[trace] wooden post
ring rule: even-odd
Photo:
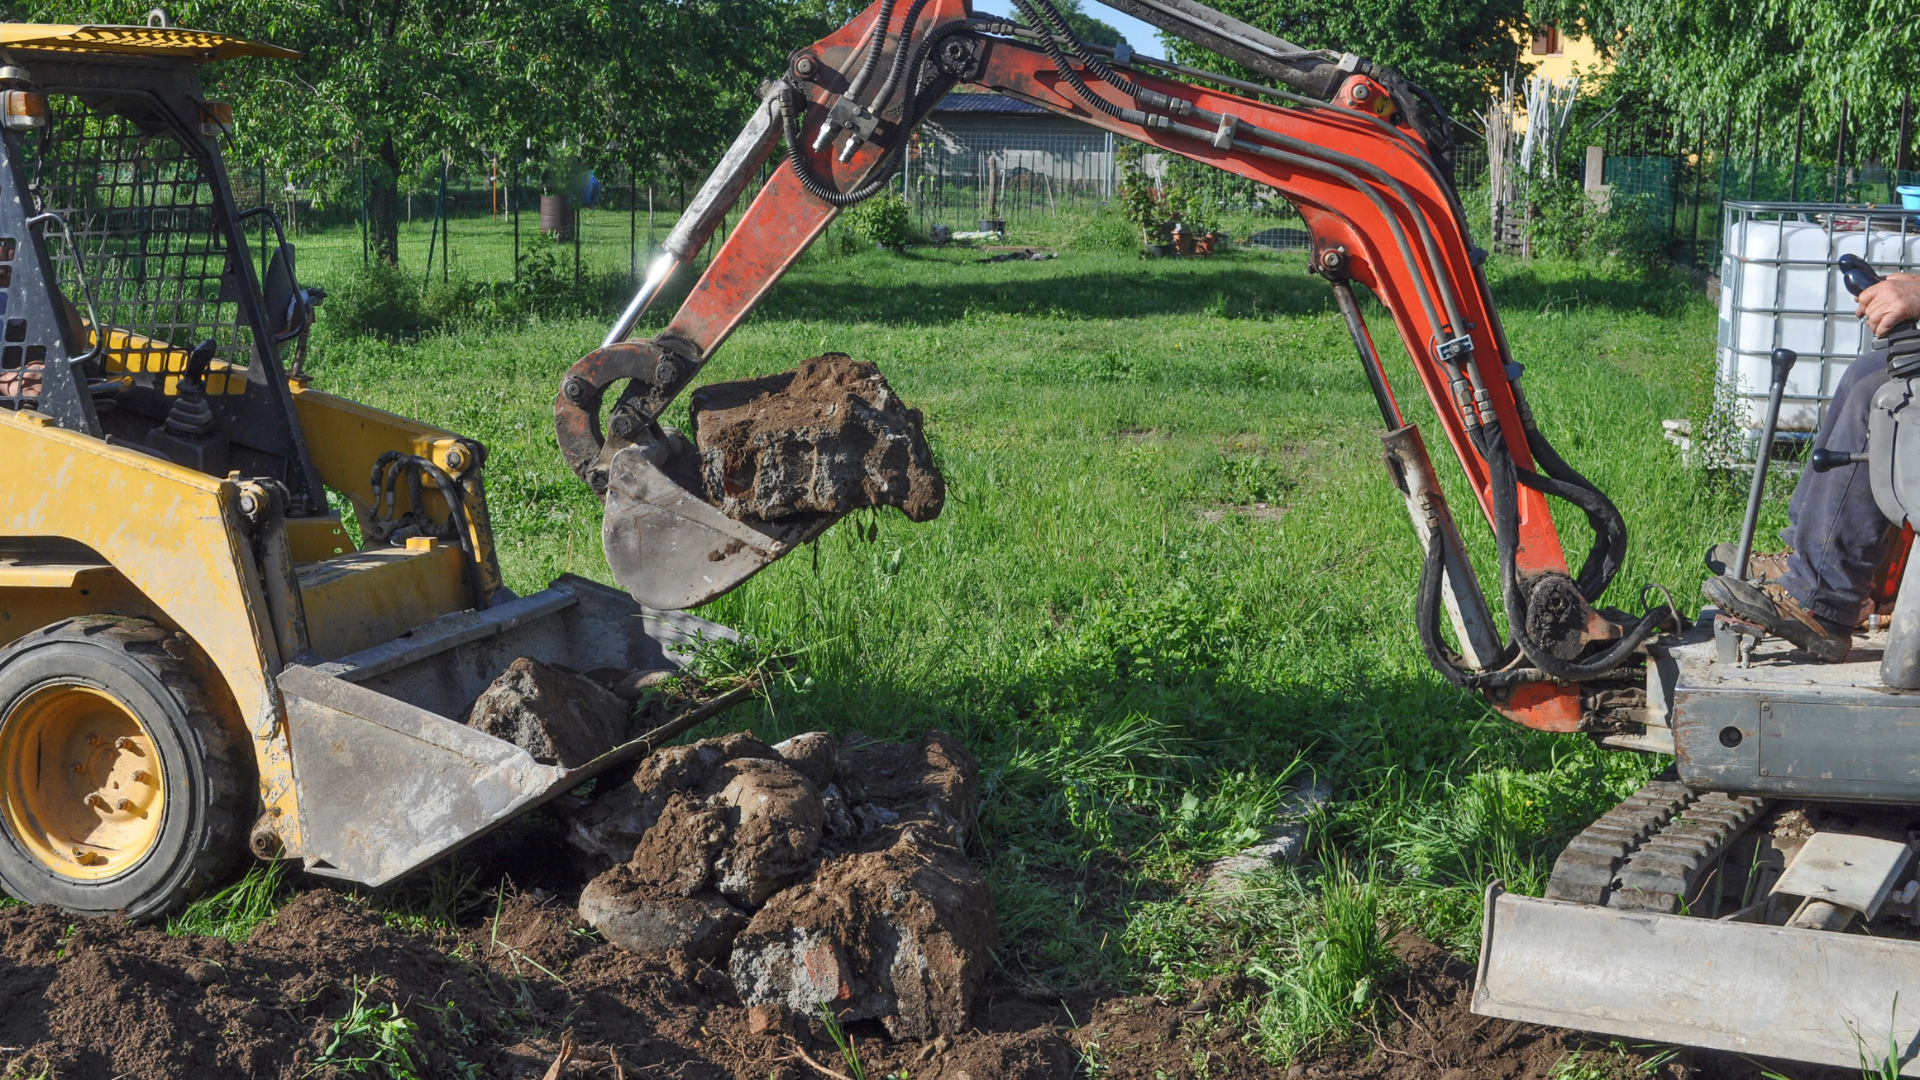
[[[1801,162],[1806,105],[1802,102],[1797,108],[1795,134],[1793,147],[1789,202],[1798,202],[1798,175]]]
[[[1844,186],[1846,140],[1849,117],[1849,103],[1843,97],[1836,137],[1835,162],[1835,175],[1832,202],[1837,203],[1841,202]]]
[[[1902,99],[1895,161],[1896,183],[1900,182],[1899,174],[1908,170],[1910,165],[1910,146],[1912,111],[1911,92],[1905,92]]]
[[[1708,148],[1707,116],[1702,113],[1697,123],[1694,171],[1693,210],[1689,244],[1689,265],[1698,266],[1700,261],[1699,245],[1699,228],[1705,158]]]
[[[363,243],[363,265],[370,263],[370,232],[367,199],[367,175],[365,159],[361,157],[359,164],[359,181],[360,213]]]
[[[450,272],[450,224],[448,200],[448,186],[450,162],[448,155],[443,155],[443,164],[440,188],[441,233],[443,282],[448,280]]]

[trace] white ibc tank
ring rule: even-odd
[[[1738,377],[1740,394],[1747,402],[1748,427],[1760,428],[1769,391],[1771,350],[1783,345],[1801,356],[1788,380],[1779,421],[1780,432],[1815,432],[1845,368],[1870,345],[1871,336],[1854,313],[1855,303],[1834,263],[1843,253],[1861,256],[1882,273],[1911,270],[1920,263],[1920,234],[1889,229],[1864,230],[1820,221],[1756,218],[1730,208],[1722,261],[1719,332],[1719,366],[1723,378]]]

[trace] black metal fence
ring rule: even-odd
[[[1728,201],[1765,201],[1887,204],[1900,202],[1896,187],[1920,183],[1920,173],[1904,148],[1892,163],[1860,158],[1849,149],[1851,131],[1843,106],[1838,134],[1831,142],[1815,145],[1807,130],[1807,111],[1804,105],[1787,114],[1672,114],[1654,118],[1613,115],[1591,125],[1576,125],[1559,147],[1564,175],[1579,176],[1590,189],[1595,179],[1585,176],[1589,146],[1600,146],[1604,163],[1599,181],[1620,204],[1634,206],[1665,239],[1668,255],[1677,262],[1694,267],[1716,266],[1722,246],[1723,204]],[[1912,110],[1910,100],[1903,104],[1896,146],[1909,146]]]

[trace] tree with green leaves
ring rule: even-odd
[[[1482,109],[1504,72],[1524,68],[1520,42],[1530,38],[1530,24],[1523,0],[1386,0],[1359,5],[1338,0],[1208,0],[1209,4],[1227,14],[1305,48],[1350,52],[1393,68],[1431,92],[1455,115],[1470,115]],[[1175,40],[1171,51],[1182,61],[1266,82],[1189,43]]]
[[[563,146],[587,168],[668,163],[686,177],[724,151],[755,102],[759,81],[780,71],[788,50],[828,30],[829,0],[181,0],[168,8],[175,23],[265,41],[303,52],[300,61],[234,60],[208,72],[209,92],[234,104],[238,126],[228,153],[237,161],[301,173],[367,166],[367,201],[374,252],[389,262],[398,262],[399,179],[451,161],[476,164],[493,157],[546,159]],[[142,23],[147,3],[26,0],[5,6],[6,14],[23,21]]]
[[[1088,43],[1111,47],[1123,40],[1123,36],[1117,28],[1087,13],[1084,6],[1084,0],[1053,0],[1054,7],[1058,9],[1077,36]],[[1015,15],[1019,22],[1025,22],[1024,16]]]
[[[1663,107],[1688,116],[1739,117],[1734,126],[1750,139],[1755,112],[1777,119],[1763,126],[1764,151],[1787,152],[1794,137],[1789,116],[1802,103],[1808,108],[1804,150],[1810,157],[1832,152],[1843,101],[1849,111],[1849,161],[1873,156],[1892,164],[1901,96],[1920,83],[1920,20],[1907,0],[1541,0],[1534,16],[1594,40],[1615,61],[1618,77],[1643,87]]]

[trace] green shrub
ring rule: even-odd
[[[590,317],[608,314],[625,302],[632,288],[626,274],[619,271],[584,271],[576,281],[571,246],[541,236],[522,255],[518,279],[477,281],[458,273],[430,280],[423,289],[411,271],[377,261],[351,271],[338,288],[331,287],[320,324],[327,332],[347,337],[374,337],[397,341],[452,328],[522,322],[532,318]]]
[[[1532,214],[1527,224],[1531,248],[1539,255],[1577,259],[1616,260],[1636,268],[1651,268],[1665,256],[1665,237],[1654,221],[1650,195],[1614,192],[1603,211],[1577,181],[1566,178],[1538,183],[1531,192]]]
[[[896,251],[902,250],[914,237],[911,221],[905,202],[898,194],[888,192],[873,197],[859,204],[847,212],[848,224],[860,239]]]
[[[1135,252],[1138,247],[1138,240],[1134,226],[1122,212],[1113,208],[1104,208],[1086,219],[1071,235],[1064,246],[1071,250],[1093,252]]]
[[[319,310],[318,325],[327,332],[349,337],[374,337],[395,341],[416,337],[432,326],[423,303],[422,291],[414,276],[377,259],[350,271],[343,280],[327,283],[328,297]]]

